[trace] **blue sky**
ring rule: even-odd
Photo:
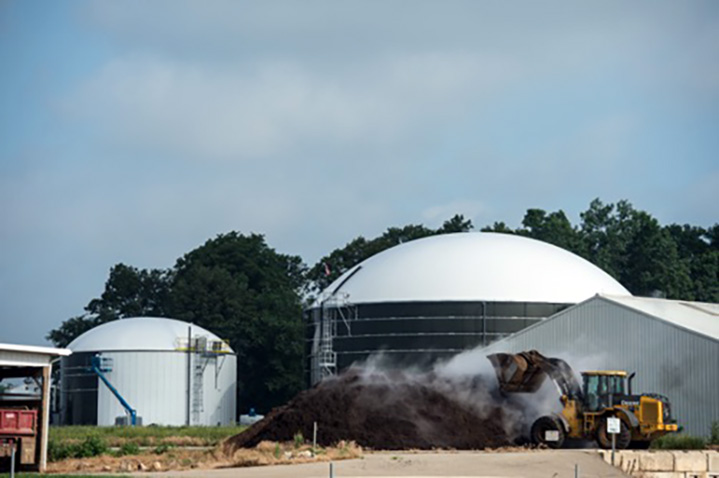
[[[457,212],[466,215],[479,227],[500,220],[517,227],[527,208],[562,209],[575,221],[595,196],[609,203],[624,198],[666,223],[715,224],[719,199],[719,7],[716,2],[555,2],[397,1],[342,2],[52,1],[0,1],[0,319],[5,326],[0,341],[43,344],[45,334],[101,293],[109,268],[120,261],[142,268],[169,267],[181,255],[217,234],[233,230],[264,233],[269,244],[281,252],[301,255],[308,263],[359,235],[374,236],[389,226],[418,223],[436,226]]]

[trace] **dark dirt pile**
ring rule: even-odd
[[[512,414],[516,412],[509,403],[491,395],[478,378],[462,383],[449,382],[432,375],[412,376],[396,373],[371,376],[355,368],[336,378],[327,380],[315,387],[299,394],[285,406],[274,409],[262,420],[244,432],[229,439],[225,445],[228,451],[256,446],[261,441],[290,441],[300,432],[306,440],[312,440],[313,422],[318,424],[317,443],[323,446],[330,446],[342,440],[351,440],[366,448],[377,449],[477,449],[512,445]],[[478,396],[482,397],[481,407],[472,401]]]

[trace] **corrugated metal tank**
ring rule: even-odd
[[[605,272],[580,257],[550,244],[520,236],[494,233],[460,233],[435,236],[411,241],[381,252],[350,269],[326,289],[312,307],[306,311],[306,328],[308,382],[312,384],[331,374],[380,352],[387,361],[400,366],[425,366],[465,350],[491,343],[541,321],[563,309],[599,293],[610,293],[630,296],[629,292]]]
[[[634,298],[627,300],[598,296],[562,312],[552,318],[478,351],[478,356],[498,352],[516,353],[524,350],[535,349],[545,355],[564,358],[578,372],[585,370],[624,370],[637,373],[632,386],[635,393],[658,393],[668,396],[672,405],[672,413],[686,433],[707,436],[713,421],[719,422],[719,340],[682,326],[680,322],[682,313],[692,313],[689,307],[683,312],[680,307],[675,313],[676,323],[659,319],[631,307],[631,302],[660,302],[660,299]],[[707,325],[717,321],[716,315],[707,314]]]
[[[155,318],[132,318],[109,322],[87,332],[79,337],[68,346],[74,354],[61,362],[61,422],[66,425],[87,424],[105,426],[114,425],[125,418],[126,412],[116,397],[91,369],[94,357],[100,358],[104,376],[136,412],[144,425],[224,425],[234,423],[236,418],[236,355],[227,345],[212,333],[200,327],[171,319]]]

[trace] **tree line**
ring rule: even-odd
[[[111,268],[102,295],[89,301],[82,314],[69,318],[48,334],[46,339],[63,348],[85,331],[108,321],[137,316],[169,317],[197,324],[228,340],[238,357],[239,408],[244,411],[251,406],[263,412],[286,401],[303,388],[304,327],[301,310],[322,290],[352,266],[384,250],[404,242],[433,235],[474,230],[473,222],[456,214],[435,229],[415,224],[389,228],[380,236],[370,239],[360,236],[323,257],[310,267],[298,256],[281,254],[268,245],[263,235],[232,232],[219,235],[184,255],[170,269],[142,269],[120,263]],[[636,210],[627,200],[607,205],[596,198],[580,216],[580,224],[573,225],[562,210],[548,213],[540,209],[528,209],[519,228],[512,229],[500,221],[480,230],[516,234],[541,240],[566,249],[590,261],[610,274],[635,295],[710,302],[719,302],[719,223],[707,228],[689,225],[662,225],[647,212]]]

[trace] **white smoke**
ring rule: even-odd
[[[363,362],[354,364],[352,369],[366,382],[387,387],[389,393],[377,398],[377,406],[400,398],[401,387],[416,385],[429,387],[470,410],[483,419],[487,418],[501,407],[502,425],[508,436],[515,438],[528,437],[531,424],[541,416],[561,413],[563,407],[560,399],[561,395],[553,381],[547,379],[535,393],[516,393],[504,396],[500,393],[495,371],[487,356],[498,352],[515,353],[519,350],[501,350],[496,347],[477,347],[436,363],[429,371],[414,367],[405,367],[398,369],[389,356],[381,352],[374,354]],[[610,362],[604,351],[594,351],[580,355],[566,350],[548,349],[538,351],[546,356],[565,360],[573,370],[577,381],[581,385],[581,371],[606,369]],[[424,426],[422,420],[418,417],[418,428]]]

